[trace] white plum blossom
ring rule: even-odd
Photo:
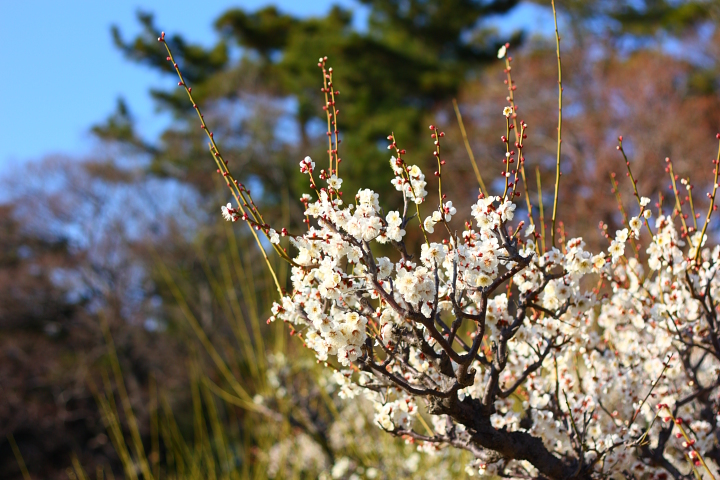
[[[627,241],[628,237],[628,230],[629,229],[625,228],[621,230],[618,230],[616,233],[615,241],[619,243],[624,243]]]
[[[396,177],[391,182],[398,191],[402,191],[406,198],[418,204],[422,204],[427,194],[425,177],[420,168],[415,165],[409,167],[405,165],[400,166],[396,157],[392,156],[390,160],[390,164]]]
[[[442,209],[443,211],[443,217],[446,222],[450,222],[452,218],[457,212],[456,208],[453,205],[452,201],[449,201],[444,204]]]
[[[331,177],[327,179],[327,182],[328,186],[334,190],[340,190],[343,180],[339,178],[335,175],[332,175]]]
[[[300,168],[302,173],[310,173],[314,170],[315,166],[315,162],[308,156],[306,156],[300,163]]]
[[[506,201],[498,207],[498,212],[501,216],[501,221],[506,222],[512,220],[514,216],[514,212],[516,205],[510,201]]]
[[[386,221],[389,227],[390,226],[395,227],[399,227],[402,223],[402,217],[401,217],[399,212],[395,211],[390,211],[386,216]]]
[[[608,250],[612,257],[613,261],[615,261],[624,255],[625,247],[625,243],[615,240],[613,240]]]
[[[429,216],[424,220],[423,225],[424,228],[427,233],[434,233],[434,227],[436,223],[436,222],[433,217],[434,216]]]
[[[221,209],[222,215],[225,220],[235,222],[237,219],[237,212],[232,208],[232,204],[228,203],[226,206],[222,206]]]
[[[422,244],[421,251],[421,260],[424,265],[429,268],[433,268],[437,265],[441,264],[445,256],[445,252],[442,245],[435,243],[429,244]]]
[[[268,232],[268,237],[271,243],[275,244],[279,244],[280,242],[280,236],[274,229],[270,228]]]

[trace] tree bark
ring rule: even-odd
[[[460,402],[456,397],[443,399],[435,398],[431,399],[429,411],[434,414],[447,414],[456,422],[468,428],[472,441],[479,446],[499,453],[506,459],[525,460],[531,463],[540,473],[548,478],[562,480],[591,478],[590,472],[583,470],[577,459],[561,459],[548,450],[540,438],[532,436],[528,433],[518,431],[512,432],[502,429],[495,429],[490,422],[490,415],[495,412],[491,404],[490,411],[477,400],[467,397]]]

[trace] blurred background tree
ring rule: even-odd
[[[112,371],[100,317],[107,322],[151,469],[167,468],[174,452],[183,451],[176,436],[168,445],[158,440],[173,423],[162,415],[153,381],[164,394],[181,435],[195,454],[186,466],[209,472],[211,463],[248,475],[315,476],[341,462],[344,475],[376,467],[380,478],[402,470],[412,476],[412,465],[393,464],[393,451],[409,458],[413,447],[390,441],[353,452],[337,429],[362,412],[362,404],[327,399],[335,394],[311,364],[304,364],[301,343],[288,340],[286,331],[264,326],[271,290],[242,227],[233,230],[218,215],[227,193],[215,174],[202,133],[181,89],[159,85],[151,92],[160,110],[172,112],[175,122],[154,141],[142,138],[132,115],[132,99],[118,102],[117,110],[92,130],[104,143],[104,154],[92,159],[48,159],[22,172],[13,172],[5,184],[12,200],[0,210],[3,231],[0,264],[0,388],[9,394],[0,397],[0,477],[22,478],[6,435],[13,434],[33,478],[65,478],[73,454],[92,473],[97,466],[128,472],[94,388],[120,396],[117,378],[105,383],[102,373]],[[501,109],[506,105],[503,66],[496,58],[497,46],[510,41],[520,116],[531,125],[525,153],[536,220],[538,203],[534,166],[539,166],[545,207],[551,206],[555,158],[556,67],[553,38],[512,28],[519,2],[455,0],[444,2],[362,0],[368,22],[359,28],[350,11],[336,6],[323,17],[297,18],[270,7],[255,11],[231,9],[215,20],[219,41],[208,49],[172,33],[167,38],[237,177],[243,179],[274,221],[300,219],[299,195],[305,190],[296,165],[307,153],[324,166],[326,129],[317,57],[328,55],[339,95],[342,167],[346,193],[368,184],[391,200],[386,136],[394,131],[410,162],[423,166],[432,189],[433,158],[426,124],[436,123],[447,132],[448,192],[460,211],[474,201],[478,188],[457,127],[451,100],[457,97],[474,152],[488,187],[497,179],[503,154]],[[672,156],[678,173],[701,183],[709,177],[714,135],[720,124],[718,2],[625,1],[561,1],[560,10],[565,86],[565,113],[560,216],[570,234],[602,247],[597,221],[618,227],[621,220],[611,196],[609,174],[618,171],[623,199],[632,200],[622,176],[625,167],[614,148],[617,134],[623,134],[643,192],[667,188],[662,158]],[[126,39],[117,27],[111,31],[117,45],[130,60],[167,74],[167,85],[174,85],[173,73],[155,39],[160,29],[148,12],[137,15],[144,30],[136,39]],[[236,386],[199,340],[191,319],[195,318],[235,378]],[[198,403],[193,385],[208,385],[210,380],[231,397],[214,390],[218,414],[205,399]],[[449,473],[452,458],[421,460],[435,463],[434,477]],[[225,430],[209,444],[201,426],[212,432],[212,418],[219,418]],[[298,451],[317,451],[317,461],[299,462]],[[122,432],[130,439],[130,419],[118,412]],[[278,398],[267,385],[283,384],[286,396]],[[533,12],[548,14],[548,5],[540,1]],[[237,385],[251,397],[253,407],[238,393]],[[220,457],[222,444],[237,453]]]
[[[217,45],[209,49],[191,45],[179,35],[171,35],[169,42],[201,103],[212,108],[232,108],[228,103],[245,104],[236,121],[223,122],[225,138],[234,138],[228,156],[248,169],[248,174],[280,169],[276,177],[262,180],[278,183],[291,176],[302,152],[311,152],[322,158],[320,137],[326,130],[319,85],[322,77],[316,64],[319,56],[328,56],[335,69],[335,84],[341,91],[339,106],[348,182],[357,177],[369,179],[373,188],[384,189],[391,176],[384,162],[377,162],[387,134],[394,131],[411,152],[419,145],[422,117],[448,103],[473,72],[477,72],[493,58],[502,41],[481,23],[486,17],[507,12],[518,2],[510,0],[483,2],[453,0],[445,2],[364,0],[369,13],[365,31],[354,30],[352,12],[335,6],[325,17],[302,19],[283,14],[271,6],[253,13],[238,9],[228,10],[214,24],[222,36]],[[146,31],[132,41],[125,41],[118,29],[112,30],[116,43],[130,59],[171,74],[173,70],[156,44],[157,28],[150,13],[138,16]],[[163,138],[163,148],[153,156],[153,169],[161,172],[167,162],[184,169],[193,181],[208,182],[207,168],[196,178],[197,158],[207,150],[202,144],[190,146],[183,152],[169,151],[177,138],[168,132]],[[190,120],[189,124],[178,123],[172,127],[185,133],[196,130],[191,109],[180,89],[165,89],[152,92],[161,107],[172,110],[179,120]],[[276,122],[290,122],[280,133],[272,124],[250,129],[243,123],[243,109],[256,120],[258,111],[275,112]],[[104,137],[132,140],[121,130],[106,128],[102,130]],[[291,143],[296,158],[288,159],[290,152],[278,143]],[[232,46],[239,47],[239,58],[233,59],[230,50]]]

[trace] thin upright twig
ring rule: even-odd
[[[542,189],[540,169],[536,165],[536,180],[538,192],[538,200],[540,219],[539,217],[540,229],[541,229],[539,233],[542,245],[542,254],[546,253],[545,227],[544,209],[542,195]]]
[[[12,433],[7,435],[7,438],[22,474],[24,480],[30,480],[31,478],[27,469],[23,458]]]
[[[489,194],[486,188],[482,178],[473,153],[470,145],[468,139],[462,118],[456,99],[453,99],[453,105],[458,122],[462,137],[474,171],[475,175],[480,186],[481,193],[486,196]]]
[[[211,153],[218,167],[218,172],[222,174],[236,201],[239,209],[245,217],[245,207],[249,211],[255,223],[262,227],[265,223],[246,189],[241,189],[232,176],[227,166],[227,161],[224,160],[216,143],[213,134],[208,128],[205,122],[204,117],[192,94],[192,88],[188,86],[174,58],[171,50],[168,44],[165,40],[165,34],[163,31],[157,40],[165,46],[167,53],[167,60],[171,62],[180,81],[178,85],[184,88],[193,107],[199,118],[201,126],[209,140]],[[250,225],[251,232],[262,254],[267,266],[270,271],[279,294],[282,296],[282,289],[274,269],[254,228]],[[280,256],[288,260],[287,255],[284,251],[271,242],[272,246]],[[262,228],[258,228],[264,232],[267,238],[267,232]]]
[[[518,169],[521,175],[524,187],[524,193],[528,214],[528,219],[531,226],[535,226],[533,215],[532,213],[533,209],[530,199],[525,169],[525,160],[520,147],[523,140],[523,136],[518,128],[517,113],[517,107],[515,103],[515,97],[514,93],[516,86],[512,78],[512,68],[510,64],[511,57],[505,54],[505,70],[507,78],[506,80],[508,87],[508,100],[512,109],[512,113],[511,117],[513,122],[513,128],[515,137],[515,141],[518,146]],[[536,242],[536,251],[539,255],[539,248]]]
[[[642,214],[643,207],[639,193],[637,187],[637,182],[632,172],[629,160],[627,156],[623,147],[623,137],[619,135],[617,150],[621,152],[626,165],[627,175],[630,180],[633,187],[635,197]],[[654,238],[653,233],[647,218],[644,216],[644,222],[651,237]],[[674,178],[673,181],[674,184]]]
[[[562,133],[562,72],[559,41],[560,42],[555,4],[554,0],[551,0],[555,26],[556,48],[558,68],[558,124],[556,169],[555,188],[555,196],[553,205],[552,222],[552,246],[555,247],[556,220],[559,192],[559,185],[561,173],[560,168]]]
[[[711,200],[701,234],[698,241],[699,242],[695,253],[695,263],[698,264],[700,256],[700,252],[702,244],[702,241],[706,233],[710,218],[711,215],[714,210],[716,194],[718,189],[718,181],[720,170],[720,144],[719,144],[717,157],[715,161],[714,170],[714,176],[713,189],[711,194],[709,194]],[[716,137],[720,140],[720,132]]]

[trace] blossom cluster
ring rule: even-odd
[[[590,253],[581,237],[541,252],[532,228],[522,237],[515,221],[516,205],[508,196],[481,196],[469,212],[474,221],[458,236],[445,227],[458,212],[448,200],[422,222],[426,239],[417,258],[409,256],[403,242],[410,219],[406,210],[383,212],[377,192],[359,189],[353,204],[345,205],[338,194],[341,180],[332,175],[304,211],[314,222],[305,234],[289,238],[297,253],[293,259],[292,290],[272,307],[273,318],[291,323],[320,361],[348,368],[340,381],[345,396],[366,395],[375,403],[378,428],[417,442],[421,450],[430,452],[451,445],[475,452],[478,459],[470,469],[552,475],[556,466],[497,455],[482,436],[530,434],[562,464],[567,459],[591,475],[627,471],[651,478],[666,478],[668,471],[687,471],[688,459],[701,458],[709,470],[718,468],[710,452],[717,448],[717,413],[720,381],[720,351],[713,324],[716,307],[710,299],[720,297],[720,279],[716,278],[720,248],[702,250],[697,263],[693,260],[701,233],[683,240],[671,217],[659,211],[646,248],[647,267],[625,253],[628,240],[640,240],[644,226],[652,217],[648,198],[639,199],[640,212],[615,234],[605,252]],[[393,156],[394,184],[407,204],[427,195],[421,170]],[[420,434],[415,428],[420,406],[436,421],[432,434]],[[667,438],[679,419],[693,438],[675,443]],[[476,409],[480,425],[469,423],[458,406]],[[674,421],[667,423],[656,407],[659,400],[673,411]],[[397,249],[394,258],[375,254],[387,250],[373,244],[390,244]],[[300,169],[312,177],[311,160],[305,160]],[[701,396],[714,413],[702,413]],[[651,459],[649,455],[662,455],[664,466]]]
[[[607,251],[590,252],[582,238],[555,241],[555,210],[551,242],[540,241],[531,213],[515,203],[519,178],[525,178],[522,150],[527,124],[518,121],[506,43],[497,54],[505,61],[510,104],[501,111],[506,123],[503,194],[495,196],[483,191],[466,216],[465,228],[459,235],[450,224],[459,213],[440,188],[437,208],[421,219],[428,200],[426,177],[419,166],[406,164],[392,135],[388,138],[397,154],[390,159],[394,188],[402,194],[403,210],[384,210],[377,192],[360,188],[351,204],[343,203],[334,91],[331,72],[321,57],[329,142],[329,169],[315,178],[315,162],[308,156],[300,162],[300,172],[307,175],[312,192],[302,196],[308,232],[296,236],[280,230],[290,240],[292,256],[280,244],[280,235],[263,220],[248,191],[233,178],[178,69],[178,75],[200,117],[218,167],[238,204],[222,206],[222,217],[233,222],[241,219],[266,235],[274,250],[292,265],[291,288],[286,293],[274,277],[282,298],[272,306],[272,319],[288,322],[320,362],[337,371],[334,377],[344,398],[364,395],[374,403],[376,426],[431,453],[450,447],[468,450],[476,458],[467,466],[468,472],[516,477],[587,478],[615,476],[664,479],[717,474],[720,457],[718,438],[720,419],[720,277],[720,247],[705,247],[719,183],[720,153],[714,162],[714,180],[703,230],[687,227],[671,166],[670,173],[677,204],[670,214],[659,205],[654,220],[649,198],[641,197],[626,160],[640,210],[608,239]],[[419,251],[409,254],[406,236],[415,221],[423,236]],[[431,126],[440,179],[442,167],[439,140],[445,134]],[[514,129],[518,160],[508,138]],[[558,127],[558,183],[560,176],[560,131]]]

